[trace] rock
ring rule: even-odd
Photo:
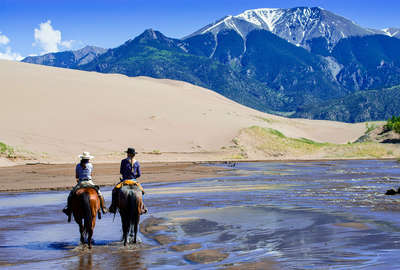
[[[162,231],[167,231],[168,229],[168,227],[163,225],[156,225],[154,226],[148,226],[144,228],[145,233],[150,234],[156,233]]]
[[[240,263],[236,265],[231,266],[227,266],[227,267],[223,269],[227,270],[274,270],[281,269],[277,267],[277,263],[273,261],[265,260],[264,261],[258,262],[244,263]]]
[[[175,251],[180,252],[184,251],[197,249],[201,248],[201,245],[198,243],[194,243],[192,244],[186,244],[171,246],[171,249]]]
[[[386,195],[394,195],[398,193],[393,189],[389,189],[391,190],[387,190],[385,194]]]
[[[166,221],[162,218],[149,217],[141,223],[140,230],[141,233],[146,235],[151,234],[152,234],[161,230],[165,229],[166,226],[161,226],[159,225]]]
[[[208,263],[217,262],[221,261],[225,259],[229,256],[227,253],[223,253],[218,250],[202,250],[200,251],[185,255],[184,258],[192,262],[199,263],[204,263],[204,264]]]
[[[176,241],[176,240],[171,237],[167,235],[157,235],[153,237],[151,237],[161,245],[166,245]]]
[[[355,222],[343,222],[345,223],[340,223],[332,224],[336,226],[349,228],[361,230],[367,230],[371,228],[366,225],[366,224]]]

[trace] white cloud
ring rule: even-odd
[[[59,47],[71,48],[73,42],[72,40],[68,41],[62,41],[61,35],[61,31],[53,29],[50,19],[49,21],[44,22],[39,25],[39,29],[34,28],[34,33],[35,43],[33,43],[34,46],[38,46],[42,48],[42,53],[57,52],[59,51]]]
[[[0,59],[13,60],[19,61],[23,59],[23,57],[18,53],[12,52],[11,48],[9,47],[7,47],[5,52],[0,52]]]
[[[9,38],[0,32],[0,45],[6,45],[10,42]]]
[[[13,52],[10,46],[6,46],[5,51],[1,50],[0,53],[0,59],[13,60],[21,61],[23,58],[19,53]],[[10,39],[5,35],[0,32],[0,45],[3,48],[4,48],[3,46],[8,45],[6,44],[10,43]]]
[[[68,41],[62,41],[61,44],[62,46],[68,49],[71,49],[74,42],[75,42],[74,40],[70,40]]]

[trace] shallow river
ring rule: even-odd
[[[120,240],[122,234],[119,216],[106,215],[97,222],[94,234],[94,245],[91,251],[80,245],[78,227],[74,221],[67,223],[65,215],[61,212],[69,192],[0,193],[0,267],[10,269],[120,269],[124,268],[147,269],[217,269],[248,262],[273,261],[277,269],[400,269],[400,196],[384,196],[385,190],[400,186],[400,164],[394,161],[328,161],[324,162],[310,162],[238,163],[232,170],[216,178],[196,180],[182,183],[144,184],[146,192],[145,201],[150,213],[142,217],[141,227],[153,220],[158,220],[156,226],[139,233],[140,244],[123,247]],[[203,258],[196,260],[190,254],[211,249],[211,254],[220,254],[210,261]],[[111,188],[102,188],[106,201],[110,202]],[[188,244],[191,250],[178,249]]]

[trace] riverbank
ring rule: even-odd
[[[142,184],[151,183],[168,183],[190,181],[195,179],[210,178],[227,175],[231,171],[230,166],[234,167],[238,164],[244,162],[252,162],[269,163],[284,162],[288,164],[293,163],[305,163],[335,161],[377,160],[378,159],[360,158],[347,158],[345,159],[296,159],[274,160],[253,160],[231,161],[183,162],[141,162],[142,177],[139,179]],[[60,190],[67,190],[72,188],[76,184],[75,179],[75,164],[58,164],[28,163],[28,164],[4,167],[0,167],[0,192],[18,192],[37,191]],[[119,180],[119,163],[94,163],[95,170],[93,174],[95,183],[102,187],[115,185]],[[378,160],[384,161],[397,160],[393,158],[382,158]],[[208,166],[214,164],[228,164],[224,167],[220,166]]]
[[[29,191],[52,190],[64,190],[69,189],[75,185],[75,164],[33,164],[31,165],[22,165],[7,167],[0,167],[0,192]],[[140,182],[144,184],[154,182],[177,182],[203,178],[216,177],[229,170],[228,169],[219,167],[210,166],[206,166],[199,163],[187,162],[165,163],[167,162],[157,162],[153,163],[141,163],[142,175]],[[104,186],[111,186],[117,183],[120,177],[119,170],[120,163],[102,163],[98,164],[94,164],[94,180],[97,185]]]

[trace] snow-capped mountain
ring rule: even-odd
[[[358,25],[350,20],[318,7],[299,7],[295,8],[284,9],[274,8],[265,8],[248,10],[236,16],[228,16],[195,32],[186,38],[211,32],[216,35],[221,31],[227,29],[232,29],[241,35],[245,41],[248,33],[256,29],[268,30],[295,45],[308,48],[307,41],[317,38],[322,37],[326,39],[329,47],[332,48],[340,39],[352,36],[362,36],[371,35],[379,33],[392,36],[397,32],[388,29],[382,31],[364,28]]]
[[[393,37],[400,38],[400,28],[386,28],[381,30],[385,33],[383,34],[385,34],[391,37]]]

